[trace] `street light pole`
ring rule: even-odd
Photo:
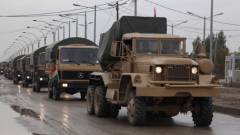
[[[175,27],[188,22],[186,19],[185,21],[183,21],[177,24],[173,25],[174,24],[171,25],[172,31],[172,36],[174,33],[174,27]]]
[[[94,43],[96,43],[96,4],[94,7]]]
[[[213,60],[213,53],[212,55],[213,47],[212,49],[213,45],[213,0],[211,0],[211,11],[210,24],[210,52],[209,59],[212,60]]]
[[[137,0],[134,0],[134,16],[137,16]]]
[[[87,12],[85,10],[85,36],[84,36],[87,40]]]

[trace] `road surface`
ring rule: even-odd
[[[138,127],[134,127],[128,124],[126,116],[126,108],[122,108],[117,119],[107,118],[99,118],[87,115],[86,110],[86,101],[80,101],[80,95],[69,96],[64,94],[61,101],[55,101],[48,99],[46,89],[40,93],[33,93],[31,88],[23,88],[19,85],[13,85],[11,81],[7,80],[1,76],[0,79],[0,102],[6,105],[18,114],[18,116],[14,118],[16,122],[22,126],[28,131],[27,135],[30,133],[34,135],[177,135],[175,134],[184,135],[240,135],[240,118],[218,113],[214,113],[214,119],[210,128],[195,128],[192,121],[191,114],[181,114],[173,118],[156,120],[148,123],[144,126]],[[6,117],[10,113],[0,105],[1,110],[0,114],[6,114],[0,116],[1,117]],[[9,123],[1,121],[1,124],[6,125]],[[8,129],[11,130],[15,130],[15,126]],[[0,132],[2,127],[0,126]]]

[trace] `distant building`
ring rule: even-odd
[[[225,63],[225,79],[226,83],[231,85],[234,84],[239,84],[240,82],[240,56],[232,55],[230,56],[226,56]]]

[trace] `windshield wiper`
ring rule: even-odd
[[[71,62],[75,64],[79,65],[81,64],[73,59],[66,59],[62,61],[65,62]]]

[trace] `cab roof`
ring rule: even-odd
[[[173,39],[186,40],[186,39],[185,37],[181,37],[176,35],[166,34],[161,34],[147,33],[148,34],[144,33],[128,33],[123,35],[123,39],[127,39],[138,38],[144,38],[159,39]]]

